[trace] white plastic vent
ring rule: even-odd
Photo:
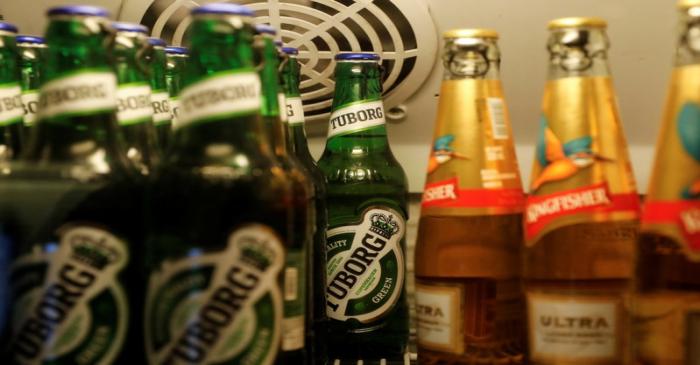
[[[434,66],[439,36],[425,0],[242,0],[237,2],[247,5],[256,12],[256,23],[268,23],[280,30],[281,39],[285,44],[300,49],[299,58],[302,64],[302,79],[301,88],[307,120],[326,120],[330,111],[334,87],[333,75],[335,54],[344,51],[363,51],[379,53],[383,58],[384,76],[384,99],[387,110],[406,100],[422,85]],[[153,35],[162,38],[172,44],[178,45],[182,43],[190,23],[188,16],[189,9],[207,1],[178,0],[126,0],[117,16],[120,20],[138,22],[150,27]]]

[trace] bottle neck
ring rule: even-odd
[[[2,31],[0,31],[0,85],[18,83],[18,61],[16,56],[17,52],[17,46],[15,40],[14,34]]]
[[[283,67],[282,74],[282,85],[286,97],[291,98],[296,97],[300,97],[300,91],[299,87],[300,79],[300,65],[297,56],[289,56]]]
[[[20,80],[23,91],[35,90],[39,89],[41,82],[41,69],[43,66],[43,60],[45,57],[46,47],[42,45],[24,44],[19,45],[20,56],[21,80]]]
[[[609,43],[605,30],[601,28],[594,28],[583,27],[552,30],[547,47],[550,55],[548,78],[551,80],[570,77],[601,77],[610,76],[607,54]]]
[[[166,75],[166,79],[168,88],[169,95],[172,97],[177,97],[179,93],[182,88],[182,83],[181,76],[184,71],[185,65],[187,59],[187,55],[167,55]]]
[[[167,87],[165,79],[166,57],[164,47],[160,46],[154,46],[150,56],[151,70],[150,69],[151,74],[150,81],[153,92],[167,92]]]
[[[148,84],[150,80],[148,76],[149,70],[145,57],[150,48],[147,38],[143,35],[137,33],[127,32],[119,32],[116,36],[113,54],[114,61],[113,61],[119,85],[136,83],[139,84]]]
[[[692,8],[681,10],[680,17],[677,33],[677,44],[674,63],[676,67],[680,67],[688,65],[700,64],[700,7],[690,7]]]
[[[490,38],[449,38],[445,40],[443,56],[444,73],[443,80],[486,79],[500,79],[500,53],[496,39]]]

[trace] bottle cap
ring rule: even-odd
[[[45,44],[45,40],[43,37],[30,35],[17,35],[16,38],[16,42],[19,43],[40,44]]]
[[[443,38],[483,38],[498,39],[499,35],[496,31],[489,29],[453,29],[447,31],[443,33]]]
[[[165,52],[168,54],[187,55],[190,51],[185,47],[172,46],[168,46],[166,47],[165,48]]]
[[[0,31],[4,31],[12,33],[17,33],[18,30],[16,26],[12,24],[5,22],[0,21]]]
[[[290,55],[298,55],[299,52],[297,48],[291,47],[282,47],[282,50],[285,54]]]
[[[607,22],[603,19],[595,17],[567,17],[565,18],[561,18],[550,21],[548,25],[548,29],[553,30],[557,29],[572,28],[580,27],[599,28],[607,28]]]
[[[70,5],[68,6],[61,6],[50,8],[47,13],[48,16],[61,15],[72,15],[85,16],[108,17],[109,13],[106,9],[99,7],[95,6],[83,5]]]
[[[205,14],[220,14],[231,15],[248,16],[252,17],[254,15],[253,11],[249,8],[245,6],[236,4],[228,3],[211,3],[194,8],[191,13],[192,15]]]
[[[148,40],[149,44],[153,46],[157,46],[164,47],[168,44],[165,41],[159,38],[155,37],[149,37]]]
[[[148,34],[149,30],[146,26],[139,24],[134,23],[118,22],[111,22],[112,26],[116,31],[121,32],[133,32],[145,34]]]
[[[255,27],[256,32],[260,34],[276,35],[277,34],[277,30],[273,27],[267,24],[256,24]]]
[[[340,53],[335,56],[335,61],[356,61],[354,60],[363,61],[361,60],[368,61],[379,61],[380,57],[377,53],[353,52],[343,52],[345,53]]]

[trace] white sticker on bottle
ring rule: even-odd
[[[35,123],[39,109],[39,95],[38,91],[33,90],[33,91],[24,92],[21,96],[22,103],[24,107],[24,122],[25,126],[31,126]]]
[[[157,92],[152,94],[151,98],[153,118],[153,122],[157,125],[170,122],[171,120],[171,112],[169,102],[169,94],[165,92]]]
[[[151,103],[151,89],[149,85],[132,85],[119,86],[117,93],[118,102],[117,107],[117,119],[121,125],[128,125],[138,123],[151,121],[153,114],[153,109]]]
[[[180,113],[177,128],[185,126],[197,121],[224,116],[248,113],[253,114],[259,111],[261,102],[260,94],[261,86],[258,74],[254,71],[244,72],[223,72],[206,78],[186,88],[181,92],[180,101]]]
[[[21,97],[21,88],[16,84],[0,85],[0,126],[11,124],[17,122],[21,122],[24,114],[24,109]]]
[[[117,87],[115,75],[111,72],[103,72],[92,71],[71,74],[48,82],[43,85],[40,92],[39,111],[40,118],[50,118],[62,115],[77,114],[116,109],[117,102],[116,93]]]
[[[461,328],[463,324],[462,313],[462,300],[463,294],[460,287],[451,286],[416,284],[415,296],[416,300],[417,341],[419,346],[439,351],[460,354],[464,352],[464,348]]]
[[[502,98],[486,98],[489,115],[489,118],[491,122],[492,136],[494,140],[505,140],[509,138],[508,128],[505,121],[505,106]]]
[[[280,116],[280,120],[285,123],[288,122],[288,119],[285,108],[286,104],[286,98],[284,94],[279,92],[278,97],[278,103]]]
[[[333,112],[330,116],[328,138],[338,135],[351,133],[368,129],[374,127],[384,125],[385,121],[383,105],[382,101],[373,101],[369,102],[363,102],[350,105],[339,109]]]
[[[530,332],[530,353],[533,361],[537,362],[542,361],[572,362],[583,361],[590,363],[604,363],[620,361],[620,345],[618,327],[620,304],[619,299],[600,297],[576,297],[560,296],[528,293],[528,316]]]
[[[287,117],[289,125],[302,124],[305,122],[303,106],[302,99],[299,97],[287,97],[286,100],[286,112],[285,114]]]

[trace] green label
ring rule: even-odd
[[[65,226],[59,230],[60,240],[54,252],[38,250],[17,259],[12,269],[13,285],[16,300],[14,304],[10,355],[15,364],[42,364],[49,359],[58,364],[111,364],[122,350],[128,323],[128,307],[124,291],[118,280],[118,276],[129,260],[129,253],[125,243],[107,231],[88,226]]]
[[[163,262],[158,270],[150,274],[146,313],[146,342],[150,364],[204,364],[271,365],[275,361],[280,347],[283,312],[283,297],[278,278],[284,268],[285,256],[283,244],[271,229],[262,225],[247,225],[233,232],[230,236],[225,250]]]
[[[305,343],[305,321],[306,299],[306,254],[305,250],[297,250],[288,250],[285,271],[284,308],[283,336],[282,347],[284,351],[291,351],[303,348]]]
[[[361,221],[357,224],[338,227],[329,230],[327,234],[327,313],[330,318],[340,321],[354,319],[362,323],[371,323],[390,313],[395,306],[402,291],[405,274],[405,261],[401,245],[401,241],[405,233],[405,222],[403,216],[392,208],[375,206],[368,209],[363,213]]]

